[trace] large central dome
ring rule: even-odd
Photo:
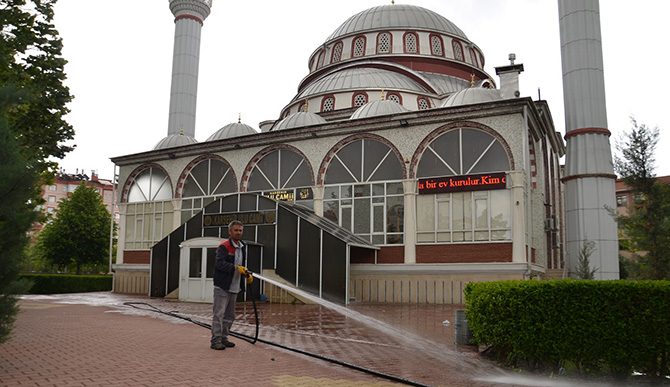
[[[435,12],[418,6],[390,4],[371,8],[353,15],[338,27],[309,57],[309,74],[299,83],[298,92],[289,104],[281,111],[280,119],[301,111],[319,114],[329,120],[349,118],[354,110],[367,103],[385,98],[401,105],[410,111],[437,108],[452,94],[470,86],[491,82],[490,77],[484,70],[484,56],[479,47],[468,39],[465,33],[449,20]]]
[[[328,37],[327,41],[329,41],[353,34],[364,32],[369,30],[386,29],[404,29],[411,28],[416,29],[420,26],[424,30],[437,31],[450,34],[467,40],[467,37],[460,28],[444,17],[430,10],[418,6],[406,5],[397,5],[393,4],[374,7],[363,11],[349,18]]]

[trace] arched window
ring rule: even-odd
[[[391,44],[392,46],[391,38],[391,34],[387,32],[383,32],[383,33],[378,34],[377,41],[377,52],[378,54],[385,53],[390,53],[391,51]]]
[[[339,43],[336,43],[333,49],[332,54],[331,63],[339,62],[341,59],[343,48],[343,43],[341,42],[337,42]]]
[[[125,249],[148,249],[172,231],[173,212],[172,199],[172,188],[169,178],[161,168],[155,167],[149,167],[139,173],[130,184],[127,199],[126,212],[123,229],[125,230]]]
[[[475,50],[472,48],[469,49],[472,63],[474,66],[479,67],[477,56]]]
[[[298,110],[298,112],[304,112],[308,110],[306,110],[307,108],[307,104],[303,102],[299,105]]]
[[[389,146],[379,141],[371,139],[363,139],[348,144],[340,149],[333,157],[326,171],[324,179],[324,217],[328,218],[357,235],[375,244],[394,244],[403,243],[404,221],[404,199],[402,183],[403,173],[401,163],[397,156]]]
[[[409,32],[405,34],[404,39],[404,49],[406,53],[417,53],[418,51],[418,39],[416,34],[411,32]]]
[[[162,169],[155,167],[150,167],[145,169],[136,176],[130,186],[127,201],[128,203],[139,202],[148,202],[172,199],[172,188],[168,177]]]
[[[224,161],[212,158],[208,158],[199,162],[192,168],[186,172],[186,178],[184,179],[182,195],[182,210],[181,219],[182,223],[189,219],[217,197],[229,193],[237,192],[236,180],[233,171]]]
[[[300,154],[290,150],[284,149],[280,149],[272,151],[261,158],[253,168],[250,174],[247,190],[249,192],[255,191],[278,190],[299,187],[307,187],[312,185],[312,178],[311,171],[307,163]]]
[[[505,241],[511,239],[511,195],[509,189],[500,189],[417,195],[417,243],[477,242],[486,241]],[[502,144],[489,133],[475,129],[463,128],[449,131],[436,138],[424,151],[418,164],[417,175],[418,179],[447,176],[479,174],[493,172],[507,172],[510,167],[510,161]]]
[[[430,109],[431,106],[429,100],[421,97],[417,99],[417,105],[419,110],[423,110]]]
[[[354,41],[352,51],[352,56],[355,57],[359,57],[364,55],[365,54],[365,50],[366,42],[365,37],[361,36],[354,38]]]
[[[323,98],[322,102],[322,106],[321,110],[322,112],[326,112],[334,110],[334,105],[335,101],[333,96],[327,96]]]
[[[402,105],[402,99],[399,93],[388,93],[386,97],[387,100],[393,101]]]
[[[439,56],[443,56],[443,42],[440,36],[436,35],[432,35],[430,36],[431,46],[431,51],[432,55]]]
[[[323,67],[324,63],[325,53],[326,52],[322,50],[319,54],[318,58],[317,67],[318,68],[319,68]]]
[[[456,40],[452,40],[452,45],[453,49],[454,57],[457,60],[464,61],[464,57],[463,50],[462,46],[460,42]]]
[[[358,107],[362,106],[367,103],[367,95],[363,93],[357,93],[359,94],[355,94],[353,98],[353,107]]]

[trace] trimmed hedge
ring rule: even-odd
[[[469,283],[465,288],[466,315],[476,343],[493,347],[494,353],[513,364],[524,361],[553,366],[571,362],[583,370],[602,370],[605,365],[617,376],[627,376],[636,371],[652,376],[670,375],[668,363],[670,352],[670,281],[604,281],[558,280],[554,281],[508,281],[481,283]]]
[[[28,280],[33,284],[27,294],[48,294],[71,293],[91,292],[102,291],[112,291],[112,275],[74,275],[52,274],[21,274],[19,278]]]

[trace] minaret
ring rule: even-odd
[[[198,75],[201,30],[204,21],[210,13],[212,0],[169,0],[170,9],[175,18],[175,30],[171,87],[169,112],[168,137],[182,136],[190,138],[188,142],[194,142]],[[166,143],[166,137],[157,147],[162,143]]]
[[[566,201],[567,261],[570,276],[574,278],[578,263],[579,253],[585,241],[594,241],[596,249],[589,258],[591,268],[597,268],[595,279],[619,279],[617,225],[607,209],[615,209],[615,179],[609,138],[611,134],[607,127],[606,107],[599,8],[598,0],[558,0],[564,96],[567,149],[564,180]]]

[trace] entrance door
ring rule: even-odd
[[[200,238],[183,242],[181,246],[180,263],[180,275],[179,298],[181,301],[202,302],[213,303],[213,275],[216,250],[222,239],[212,238]]]

